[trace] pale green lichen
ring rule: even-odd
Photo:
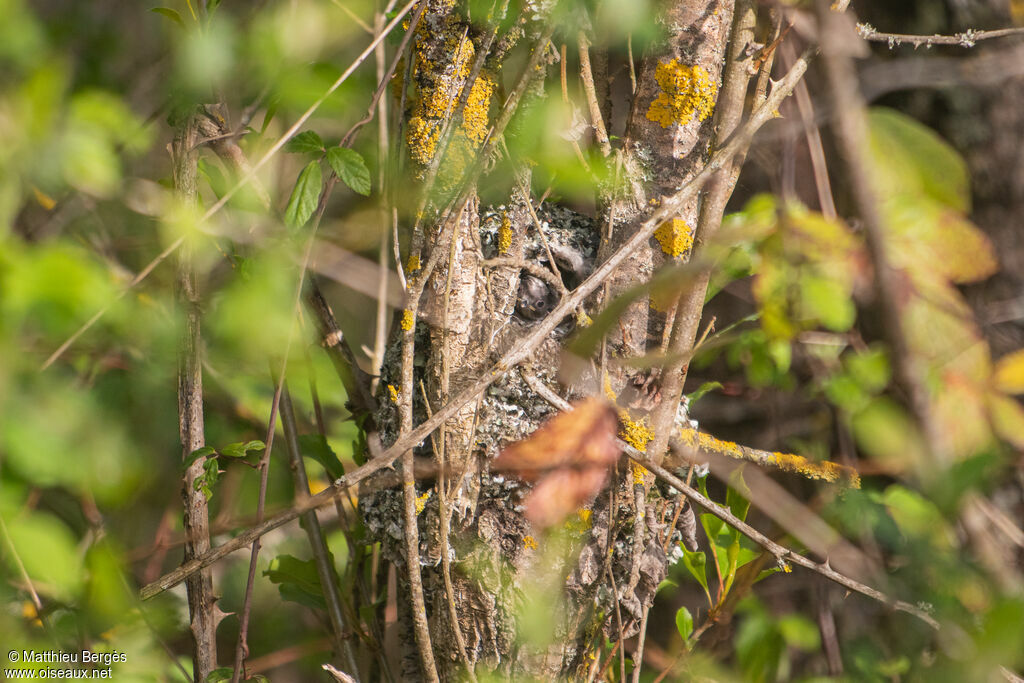
[[[689,66],[681,63],[677,58],[665,63],[659,63],[656,68],[655,77],[661,91],[646,112],[646,117],[666,128],[674,124],[686,124],[693,120],[703,121],[712,114],[717,94],[717,84],[708,72],[698,65]]]

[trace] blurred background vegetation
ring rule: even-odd
[[[187,0],[159,9],[136,3],[0,0],[0,632],[10,649],[123,651],[115,681],[188,680],[192,661],[183,586],[141,604],[137,589],[181,562],[181,475],[176,389],[181,316],[174,298],[174,267],[165,261],[132,290],[130,281],[178,237],[185,237],[206,280],[203,308],[206,441],[213,447],[264,439],[275,385],[269,369],[290,348],[289,377],[301,421],[312,426],[314,385],[332,451],[349,466],[359,435],[330,362],[313,342],[309,320],[292,321],[301,246],[282,227],[282,216],[306,157],[280,153],[259,175],[274,207],[244,192],[213,220],[202,224],[171,195],[173,121],[182,107],[223,98],[234,117],[258,102],[241,147],[258,159],[330,86],[372,38],[364,27],[379,9],[371,0],[281,0],[213,3],[202,31]],[[891,365],[876,314],[856,296],[864,266],[832,224],[799,205],[818,207],[803,131],[782,124],[799,118],[794,106],[758,139],[731,203],[731,225],[744,227],[749,238],[730,253],[704,317],[724,326],[756,316],[694,360],[688,391],[708,381],[721,383],[692,407],[703,428],[723,438],[857,465],[864,488],[841,493],[792,478],[780,479],[790,492],[886,568],[886,592],[926,606],[944,626],[938,638],[928,626],[810,576],[777,572],[752,591],[733,589],[736,604],[689,651],[685,638],[727,591],[706,591],[685,561],[676,562],[658,598],[648,631],[651,680],[662,667],[683,680],[817,680],[991,680],[1024,666],[1024,599],[1021,592],[1024,414],[1014,394],[1024,391],[1019,353],[1024,335],[1024,256],[1019,217],[1024,214],[1024,79],[878,90],[871,139],[908,268],[935,288],[911,325],[922,355],[992,381],[984,394],[967,381],[938,410],[953,456],[947,464],[921,460],[915,429],[894,394]],[[331,647],[315,588],[303,598],[301,572],[286,557],[308,557],[304,536],[292,525],[267,535],[255,589],[248,670],[281,682],[320,678]],[[976,0],[856,1],[858,16],[881,30],[925,34],[1010,26],[1024,17],[1020,3]],[[585,212],[593,207],[593,185],[560,131],[567,115],[557,94],[524,114],[518,152],[538,160],[534,186]],[[212,531],[220,542],[253,523],[260,477],[248,458],[224,464],[210,501]],[[350,191],[335,193],[319,230],[336,244],[375,260],[380,239],[372,201]],[[306,126],[334,143],[363,115],[378,80],[369,62],[324,100]],[[650,35],[652,3],[607,0],[598,30],[611,50],[642,50]],[[354,349],[372,347],[376,301],[337,283],[327,292]],[[224,613],[240,610],[248,563],[237,553],[212,568]],[[961,511],[967,498],[983,500],[996,556],[965,547]],[[202,209],[222,195],[235,173],[205,149],[199,166]],[[289,507],[295,494],[287,466],[271,468],[267,501],[271,511]],[[864,62],[864,73],[924,53],[880,44]],[[794,224],[823,232],[833,251],[823,254],[784,237]],[[239,621],[229,616],[218,629],[220,662],[232,659]],[[338,522],[328,525],[328,544],[342,573],[350,552]],[[497,173],[481,187],[482,202],[507,196],[512,179]],[[53,352],[100,309],[106,312],[49,367],[41,368]],[[356,144],[376,180],[380,162],[370,134]],[[749,520],[773,537],[785,538],[784,527],[752,509]],[[329,480],[311,447],[305,462],[315,489]],[[978,52],[936,47],[927,56],[973,60]],[[847,215],[850,199],[837,182],[838,214]],[[819,74],[811,72],[810,94],[824,92]],[[725,502],[725,488],[709,482],[711,497]]]

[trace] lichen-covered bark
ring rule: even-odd
[[[666,36],[653,52],[642,58],[637,79],[637,90],[627,125],[621,166],[624,177],[617,196],[606,197],[601,224],[612,223],[610,238],[602,242],[602,255],[610,254],[630,238],[665,196],[673,194],[699,171],[712,133],[711,125],[732,15],[731,0],[676,1],[667,4],[658,17]],[[614,297],[636,282],[643,281],[668,260],[685,260],[689,255],[699,207],[696,200],[682,210],[677,218],[661,228],[647,247],[639,251],[611,278],[609,296]],[[665,320],[665,306],[642,299],[633,303],[622,318],[620,327],[612,333],[610,341],[622,355],[640,355],[650,348],[659,349]],[[612,375],[612,386],[617,393],[626,385],[627,377]]]
[[[525,438],[555,411],[515,369],[453,417],[416,454],[445,462],[438,479],[417,484],[419,561],[434,657],[442,680],[457,680],[464,668],[463,655],[477,669],[547,680],[583,675],[606,638],[635,633],[668,564],[666,550],[680,538],[678,500],[646,490],[642,473],[627,470],[564,530],[562,541],[540,536],[523,517],[522,500],[529,489],[517,480],[489,473],[487,465],[505,443]],[[660,16],[665,38],[641,62],[638,85],[623,145],[607,161],[619,165],[620,190],[605,194],[597,221],[558,207],[540,206],[531,216],[527,164],[520,167],[510,199],[502,206],[482,207],[474,197],[460,214],[438,221],[444,210],[428,204],[422,217],[422,251],[408,270],[412,279],[432,254],[436,264],[424,285],[415,335],[416,355],[412,400],[417,421],[455,394],[523,336],[533,322],[517,308],[522,274],[511,263],[522,259],[561,269],[562,280],[580,277],[629,238],[665,195],[672,194],[698,170],[706,149],[732,7],[726,0],[667,4]],[[488,104],[501,68],[490,59],[467,100],[465,116],[454,121],[451,143],[442,163],[434,159],[446,124],[481,48],[478,31],[466,23],[453,0],[431,0],[415,43],[405,133],[414,176],[441,189],[445,194],[455,187],[486,128]],[[610,283],[609,297],[648,277],[669,258],[687,258],[698,208],[694,203],[629,260]],[[400,491],[390,490],[360,497],[369,530],[383,540],[384,555],[405,575]],[[560,385],[561,347],[576,323],[567,319],[534,353],[527,375],[570,400],[596,388]],[[631,308],[609,341],[613,355],[639,355],[659,343],[661,317],[649,326],[646,299]],[[387,395],[399,383],[398,346],[393,344],[381,375],[382,409],[378,419],[385,445],[397,434],[395,403]],[[564,599],[564,610],[547,614],[556,635],[547,645],[524,643],[520,629],[531,610],[550,609]],[[627,438],[642,448],[651,435],[641,416],[622,411]],[[543,606],[527,604],[541,577],[547,577],[554,602]],[[407,586],[399,585],[400,619],[412,644]],[[439,485],[443,482],[450,523],[447,548],[442,542]],[[418,658],[411,648],[402,666],[406,679],[417,679]],[[618,396],[630,379],[615,372],[607,389]],[[518,30],[530,37],[535,7],[520,18]],[[570,253],[580,273],[566,274],[558,254]],[[444,555],[451,561],[450,596],[444,576]],[[483,263],[493,257],[507,260],[495,268]],[[603,55],[595,54],[594,64],[605,73]],[[502,55],[507,35],[494,44]],[[408,319],[398,327],[411,331]]]

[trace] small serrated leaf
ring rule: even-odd
[[[185,25],[179,13],[173,9],[165,7],[156,7],[149,10],[151,12],[159,14],[168,18],[184,29]]]
[[[370,173],[362,156],[354,150],[342,147],[332,147],[327,152],[327,159],[334,173],[354,191],[365,196],[369,195],[371,191],[371,182]]]
[[[285,152],[298,153],[309,153],[322,154],[324,150],[324,142],[316,132],[311,130],[307,130],[297,134],[287,142],[284,148]]]
[[[311,161],[303,170],[299,176],[285,211],[285,220],[287,225],[292,228],[298,228],[304,225],[316,209],[322,184],[322,176],[319,161]]]

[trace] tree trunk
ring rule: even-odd
[[[487,466],[505,444],[526,438],[556,410],[530,386],[539,382],[569,400],[600,390],[621,394],[632,378],[612,367],[600,383],[560,378],[562,345],[574,322],[567,320],[537,349],[525,373],[513,368],[415,451],[438,462],[438,479],[417,482],[418,561],[433,657],[441,680],[455,680],[466,667],[545,679],[579,676],[600,659],[606,637],[614,641],[637,634],[667,568],[666,547],[681,534],[667,520],[678,519],[677,503],[648,491],[642,476],[620,471],[613,484],[560,530],[540,533],[524,518],[522,501],[529,488],[515,479],[491,474]],[[527,333],[534,321],[517,305],[524,276],[513,264],[523,259],[548,267],[564,253],[577,254],[588,269],[631,238],[664,196],[674,193],[700,170],[712,133],[712,117],[733,10],[729,0],[676,1],[665,5],[658,16],[665,35],[642,60],[621,147],[604,160],[621,181],[601,195],[596,220],[550,204],[531,208],[528,163],[520,162],[513,193],[503,206],[482,207],[475,196],[447,217],[441,200],[425,206],[422,237],[414,234],[407,268],[412,292],[430,262],[422,295],[399,320],[381,373],[379,427],[385,445],[457,394]],[[429,184],[437,143],[488,33],[469,25],[449,1],[432,0],[416,34],[404,126],[414,174]],[[409,681],[429,678],[414,632],[415,589],[410,589],[405,533],[393,524],[402,517],[402,491],[388,490],[360,496],[366,524],[384,543],[384,555],[398,567],[400,627],[407,647],[402,671]],[[620,269],[610,281],[605,297],[614,297],[671,259],[687,259],[699,208],[695,201]],[[436,189],[451,193],[483,138],[476,134],[481,105],[475,89],[503,68],[498,57],[488,60],[455,126],[444,162],[437,165]],[[650,315],[646,298],[632,305],[607,341],[615,356],[640,355],[661,346],[665,313]],[[526,40],[535,39],[542,22],[523,21]],[[597,53],[593,61],[603,76],[607,57]],[[541,238],[533,214],[547,225]],[[644,420],[643,409],[622,416]],[[482,262],[492,258],[504,259],[496,268]],[[608,83],[599,82],[595,91],[609,92]],[[607,101],[590,110],[607,112]],[[548,628],[547,638],[532,637]]]

